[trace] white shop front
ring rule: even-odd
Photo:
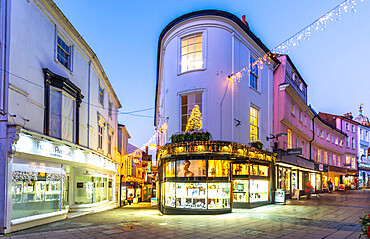
[[[11,195],[8,199],[12,202],[11,212],[8,214],[11,219],[12,228],[11,231],[14,231],[66,218],[68,212],[81,211],[99,211],[115,207],[114,196],[115,175],[118,164],[110,159],[91,150],[63,141],[54,139],[50,137],[27,131],[22,129],[19,138],[13,146],[13,156],[9,163],[9,172],[11,172],[9,180]]]

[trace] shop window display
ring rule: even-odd
[[[249,184],[248,180],[234,180],[233,185],[233,202],[248,202],[247,191],[248,193],[248,184]]]
[[[172,182],[166,182],[165,185],[165,204],[166,206],[175,207],[176,197],[176,183]]]
[[[298,189],[298,188],[297,185],[298,187],[297,180],[297,171],[292,171],[292,189],[295,190],[293,189]]]
[[[178,177],[205,177],[206,175],[206,160],[180,160],[176,162],[177,176]]]
[[[109,179],[108,186],[108,199],[109,201],[113,201],[113,184],[112,179]]]
[[[269,200],[268,196],[269,188],[269,183],[268,181],[258,180],[251,180],[250,183],[250,195],[249,193],[250,202],[268,201]]]
[[[205,183],[177,183],[176,186],[176,207],[181,208],[203,209],[207,208],[206,200],[207,196],[207,184]]]
[[[281,189],[285,189],[286,191],[290,191],[290,176],[291,170],[289,169],[280,167],[279,169],[278,180],[278,188]]]
[[[249,165],[247,164],[233,164],[233,175],[249,175]]]
[[[165,173],[164,177],[175,177],[175,162],[173,161],[171,162],[167,162],[165,168]]]
[[[103,178],[102,193],[102,201],[103,201],[107,200],[108,188],[107,178]]]
[[[230,208],[230,202],[229,204],[230,198],[230,184],[228,183],[208,183],[208,209],[213,209]]]
[[[209,160],[208,163],[209,164],[208,169],[209,167],[208,173],[208,177],[228,177],[229,175],[229,161],[225,160]]]
[[[89,176],[76,176],[75,179],[76,184],[75,197],[75,204],[86,204],[93,203],[94,201],[94,189],[95,177]]]
[[[20,160],[14,159],[12,177],[12,185],[13,211],[12,219],[15,219],[62,210],[68,202],[65,200],[61,202],[61,196],[63,193],[61,190],[61,185],[66,183],[66,173],[61,165],[54,165],[42,163],[29,162],[24,160]]]

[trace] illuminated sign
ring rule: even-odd
[[[19,139],[14,146],[16,152],[42,156],[61,160],[65,161],[69,161],[72,163],[78,163],[87,164],[115,172],[116,170],[116,163],[109,160],[96,154],[91,153],[81,149],[73,149],[66,145],[61,145],[55,142],[49,140],[39,139],[35,138],[30,135],[21,133],[19,136]]]

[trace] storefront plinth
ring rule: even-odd
[[[177,208],[167,207],[166,206],[161,208],[161,212],[166,215],[212,215],[221,214],[230,213],[233,211],[230,209],[210,209],[212,210],[196,209]]]
[[[255,202],[247,203],[237,202],[233,202],[232,207],[232,208],[239,209],[250,209],[271,204],[271,202],[269,201],[264,201],[260,202]]]
[[[115,202],[106,200],[106,201],[99,202],[90,204],[88,204],[74,205],[70,206],[70,211],[73,212],[98,212],[115,208]]]
[[[11,227],[11,231],[9,232],[13,232],[22,230],[53,222],[63,220],[67,218],[68,211],[67,210],[63,210],[61,211],[60,211],[49,213],[38,215],[26,217],[18,219],[15,219],[11,221],[12,226]]]

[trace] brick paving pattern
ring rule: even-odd
[[[147,203],[142,203],[99,213],[86,215],[49,224],[6,235],[0,238],[56,238],[60,239],[67,238],[164,238],[192,239],[199,238],[283,238],[350,238],[357,238],[360,231],[359,217],[366,211],[370,212],[370,191],[347,191],[320,195],[310,200],[288,200],[287,205],[269,205],[252,209],[235,209],[232,213],[220,215],[161,215],[157,209],[153,208]]]

